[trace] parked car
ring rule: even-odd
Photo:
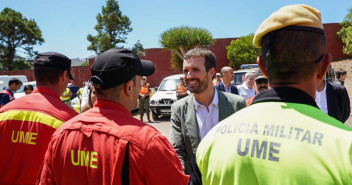
[[[34,90],[36,87],[36,81],[31,81],[29,82],[23,83],[23,85],[19,88],[21,89],[19,89],[14,93],[14,97],[17,99],[26,95],[24,91],[24,86],[27,85],[32,85]]]
[[[256,72],[254,71],[258,68],[258,64],[242,64],[240,68],[242,69],[234,71],[234,84],[237,85],[241,85],[243,83],[244,75],[248,72]]]
[[[180,77],[184,75],[182,74],[177,74],[179,75],[174,75],[164,78],[157,89],[156,93],[151,97],[150,102],[150,107],[152,114],[153,121],[158,119],[160,115],[171,115],[171,106],[173,103],[177,101],[176,93],[177,85],[180,81]]]

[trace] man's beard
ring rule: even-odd
[[[269,88],[266,86],[260,86],[258,90],[258,92],[260,92],[264,90],[267,90]]]
[[[187,80],[187,85],[189,82],[190,81],[194,80],[198,81],[198,85],[199,84],[197,88],[195,89],[189,88],[189,90],[191,93],[198,94],[203,92],[208,88],[209,82],[209,78],[206,76],[203,81],[200,81],[200,79],[195,79],[193,78],[189,80]]]

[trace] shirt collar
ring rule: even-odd
[[[93,106],[94,107],[109,109],[113,110],[116,109],[122,111],[123,111],[128,114],[130,114],[130,113],[126,108],[119,104],[118,103],[106,100],[101,100],[97,99]]]
[[[311,96],[304,92],[296,88],[288,87],[276,87],[278,88],[273,88],[266,90],[262,91],[254,98],[253,103],[254,104],[260,102],[269,102],[267,101],[274,102],[288,102],[293,103],[306,104],[318,108],[318,107],[315,101]]]
[[[316,90],[317,93],[321,93],[326,91],[327,83],[324,79],[324,81],[325,85],[323,90],[322,91],[318,91]]]
[[[43,86],[39,86],[39,87],[37,86],[33,91],[32,93],[35,93],[48,94],[55,97],[59,98],[59,96],[52,90],[48,88]]]
[[[214,96],[211,104],[210,105],[212,104],[216,106],[214,107],[218,107],[219,100],[218,97],[218,93],[216,89],[214,87],[214,92],[215,90],[214,95]],[[201,104],[194,98],[194,102],[195,108],[196,110],[199,106],[203,105]]]
[[[245,89],[249,89],[249,88],[246,83],[245,80],[242,85]],[[253,88],[249,90],[255,89]]]

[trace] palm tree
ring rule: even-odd
[[[172,61],[172,67],[176,68],[180,68],[182,72],[182,61],[185,54],[188,50],[198,47],[206,47],[213,44],[214,41],[210,32],[204,29],[198,28],[193,28],[185,26],[178,27],[172,28],[162,33],[160,43],[164,49],[172,51],[171,63]]]

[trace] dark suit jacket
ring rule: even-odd
[[[328,115],[344,123],[349,117],[350,115],[350,101],[346,88],[342,86],[329,82],[327,82],[326,85],[327,106],[328,108]]]
[[[172,127],[171,134],[171,143],[180,159],[183,166],[183,169],[186,174],[190,174],[191,170],[191,166],[190,166],[193,155],[195,153],[199,143],[200,142],[199,131],[194,103],[194,96],[195,95],[191,94],[186,97],[177,101],[172,105],[171,110],[171,123]],[[246,106],[245,100],[241,97],[237,95],[222,92],[217,90],[218,94],[219,104],[219,121],[224,119]]]
[[[225,92],[225,85],[221,82],[217,83],[215,86],[214,84],[214,88],[215,88],[221,91]],[[235,84],[231,83],[230,85],[231,93],[234,94],[238,95],[239,93],[237,88]]]

